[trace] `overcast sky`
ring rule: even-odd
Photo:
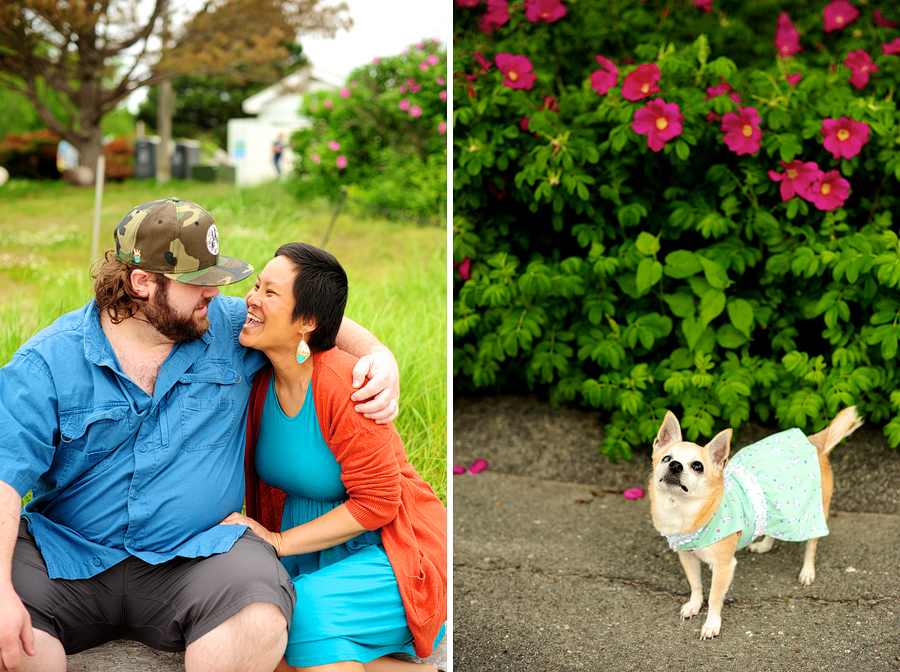
[[[451,35],[452,3],[448,0],[347,0],[354,25],[350,31],[341,31],[332,39],[301,38],[301,43],[308,58],[317,69],[344,76],[355,67],[371,62],[376,56],[388,56],[400,53],[404,48],[421,40],[433,38],[445,43],[449,41]]]

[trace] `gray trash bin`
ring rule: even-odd
[[[134,177],[137,179],[151,179],[156,177],[157,166],[158,148],[159,144],[158,140],[144,138],[136,140],[134,149],[135,157]]]
[[[190,179],[192,167],[198,163],[200,151],[200,143],[189,141],[180,141],[175,143],[175,150],[172,156],[171,163],[171,174],[173,179]]]

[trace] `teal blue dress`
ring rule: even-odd
[[[414,655],[413,641],[395,576],[381,541],[380,530],[365,532],[347,542],[325,550],[280,559],[294,581],[297,597],[285,658],[291,666],[304,667],[349,660],[365,663],[380,657],[398,652]],[[348,496],[341,480],[341,467],[322,436],[310,386],[300,413],[292,418],[285,414],[278,403],[273,376],[265,399],[255,457],[258,475],[265,482],[281,489],[287,493],[282,521],[283,531],[315,519],[347,501]]]

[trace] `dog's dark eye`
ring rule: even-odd
[[[662,458],[661,462],[667,462],[671,460],[671,457],[668,455]]]
[[[691,464],[691,468],[696,472],[699,473],[703,473],[704,469],[704,467],[702,463],[698,461],[696,461]]]

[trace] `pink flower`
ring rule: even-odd
[[[489,34],[493,32],[502,25],[506,24],[509,20],[509,3],[505,0],[487,0],[487,11],[482,17],[479,27],[481,31]]]
[[[794,55],[802,50],[799,41],[800,37],[799,33],[786,12],[782,12],[778,19],[774,42],[779,54],[783,59]]]
[[[712,12],[712,6],[713,0],[694,0],[694,6],[697,7],[702,8],[705,12],[710,13]]]
[[[336,159],[336,166],[340,169],[344,169],[347,165],[347,158],[343,155],[339,155]]]
[[[358,81],[354,80],[350,82],[350,84],[352,88],[357,88],[359,84],[358,85]]]
[[[595,58],[602,69],[593,71],[590,76],[591,86],[600,95],[605,95],[609,89],[615,86],[618,82],[619,71],[613,62],[601,55],[596,55]]]
[[[654,62],[653,64],[640,64],[637,69],[628,74],[625,78],[621,92],[623,97],[632,101],[636,101],[648,97],[652,94],[661,91],[657,83],[660,78],[660,69]]]
[[[778,173],[769,169],[768,174],[770,180],[781,183],[780,192],[784,203],[797,195],[806,198],[808,190],[821,171],[815,162],[804,162],[796,159],[788,163],[780,161],[781,165],[785,169],[783,173]]]
[[[404,94],[406,93],[408,89],[408,85],[407,84],[403,84],[399,89],[400,92]]]
[[[895,55],[900,54],[900,37],[893,39],[891,43],[882,44],[883,55]]]
[[[310,157],[314,164],[318,165],[319,164],[320,164],[321,159],[318,153],[314,152],[312,153],[311,153]]]
[[[337,151],[341,148],[339,142],[335,141],[330,141],[328,144],[329,148],[333,151]]]
[[[427,59],[428,64],[433,66],[438,65],[439,61],[439,58],[435,55],[429,55]]]
[[[340,96],[345,99],[349,98],[351,94],[350,90],[347,88],[345,88],[340,91]]]
[[[463,261],[459,263],[454,262],[454,267],[458,268],[458,270],[460,277],[463,281],[468,281],[471,277],[471,265],[472,263],[470,257],[465,257]]]
[[[380,57],[374,57],[373,59],[373,63],[376,65],[380,64]]]
[[[526,131],[527,132],[529,128],[530,119],[531,118],[526,116],[521,119],[519,123],[519,127],[522,131]]]
[[[503,83],[507,88],[530,90],[533,86],[538,76],[532,73],[533,66],[529,59],[523,55],[513,55],[506,53],[501,53],[496,55],[495,62],[498,68],[505,76]]]
[[[329,99],[325,99],[323,103],[325,107],[329,110],[333,110],[333,102]]]
[[[422,109],[418,106],[413,106],[408,109],[408,114],[413,117],[416,118],[420,117],[422,113]]]
[[[863,145],[869,141],[870,126],[864,122],[857,122],[847,117],[842,116],[839,120],[829,119],[824,119],[822,123],[823,147],[832,153],[835,159],[844,158],[849,159],[859,154]]]
[[[728,113],[723,116],[721,130],[725,133],[724,140],[729,149],[739,155],[746,154],[753,154],[759,151],[762,132],[758,127],[761,120],[756,109],[748,107],[744,108],[738,107],[738,113]]]
[[[886,19],[881,13],[879,9],[875,9],[873,13],[874,19],[877,25],[884,27],[891,28],[895,28],[900,25],[900,21],[895,21]]]
[[[416,48],[420,50],[424,49],[424,42],[421,42],[421,41],[415,44]]]
[[[859,16],[859,12],[851,3],[846,0],[836,0],[827,5],[823,11],[824,28],[826,32],[842,29],[847,25],[853,21]]]
[[[398,106],[400,110],[405,111],[406,111],[410,108],[410,103],[408,99],[404,99],[402,100],[401,100]]]
[[[438,133],[442,135],[446,133],[447,123],[442,121],[443,122],[439,122],[438,127]]]
[[[481,0],[455,0],[456,6],[463,8],[472,8],[478,6],[481,2]]]
[[[706,96],[704,99],[704,103],[712,98],[728,94],[734,91],[728,82],[723,81],[715,87],[706,87]],[[734,102],[740,102],[739,99]]]
[[[425,71],[430,67],[428,63],[423,61],[424,62],[420,62],[418,66],[420,70]]]
[[[448,95],[446,90],[442,90],[439,95],[440,99],[442,102],[446,102]]]
[[[421,90],[421,85],[417,83],[415,83],[411,85],[409,89],[411,93],[415,93]]]
[[[445,79],[442,77],[438,77],[436,80],[437,84],[442,86],[445,85]]]
[[[843,205],[849,195],[850,184],[847,180],[841,177],[838,170],[833,170],[826,173],[820,171],[808,191],[807,199],[811,201],[818,210],[831,211]]]
[[[533,23],[538,22],[554,22],[562,18],[566,15],[567,11],[566,7],[562,5],[561,0],[525,0],[524,5],[527,19]]]
[[[872,61],[868,53],[863,50],[856,50],[850,52],[844,62],[844,65],[852,70],[853,74],[848,80],[855,88],[860,89],[864,88],[869,82],[870,73],[879,69]]]
[[[677,103],[667,103],[661,98],[656,98],[644,107],[639,109],[635,113],[632,129],[636,134],[648,136],[648,147],[655,152],[662,150],[668,141],[681,134],[684,118]]]
[[[802,80],[802,73],[792,73],[794,74],[786,75],[786,79],[792,87],[796,87],[796,84]]]

